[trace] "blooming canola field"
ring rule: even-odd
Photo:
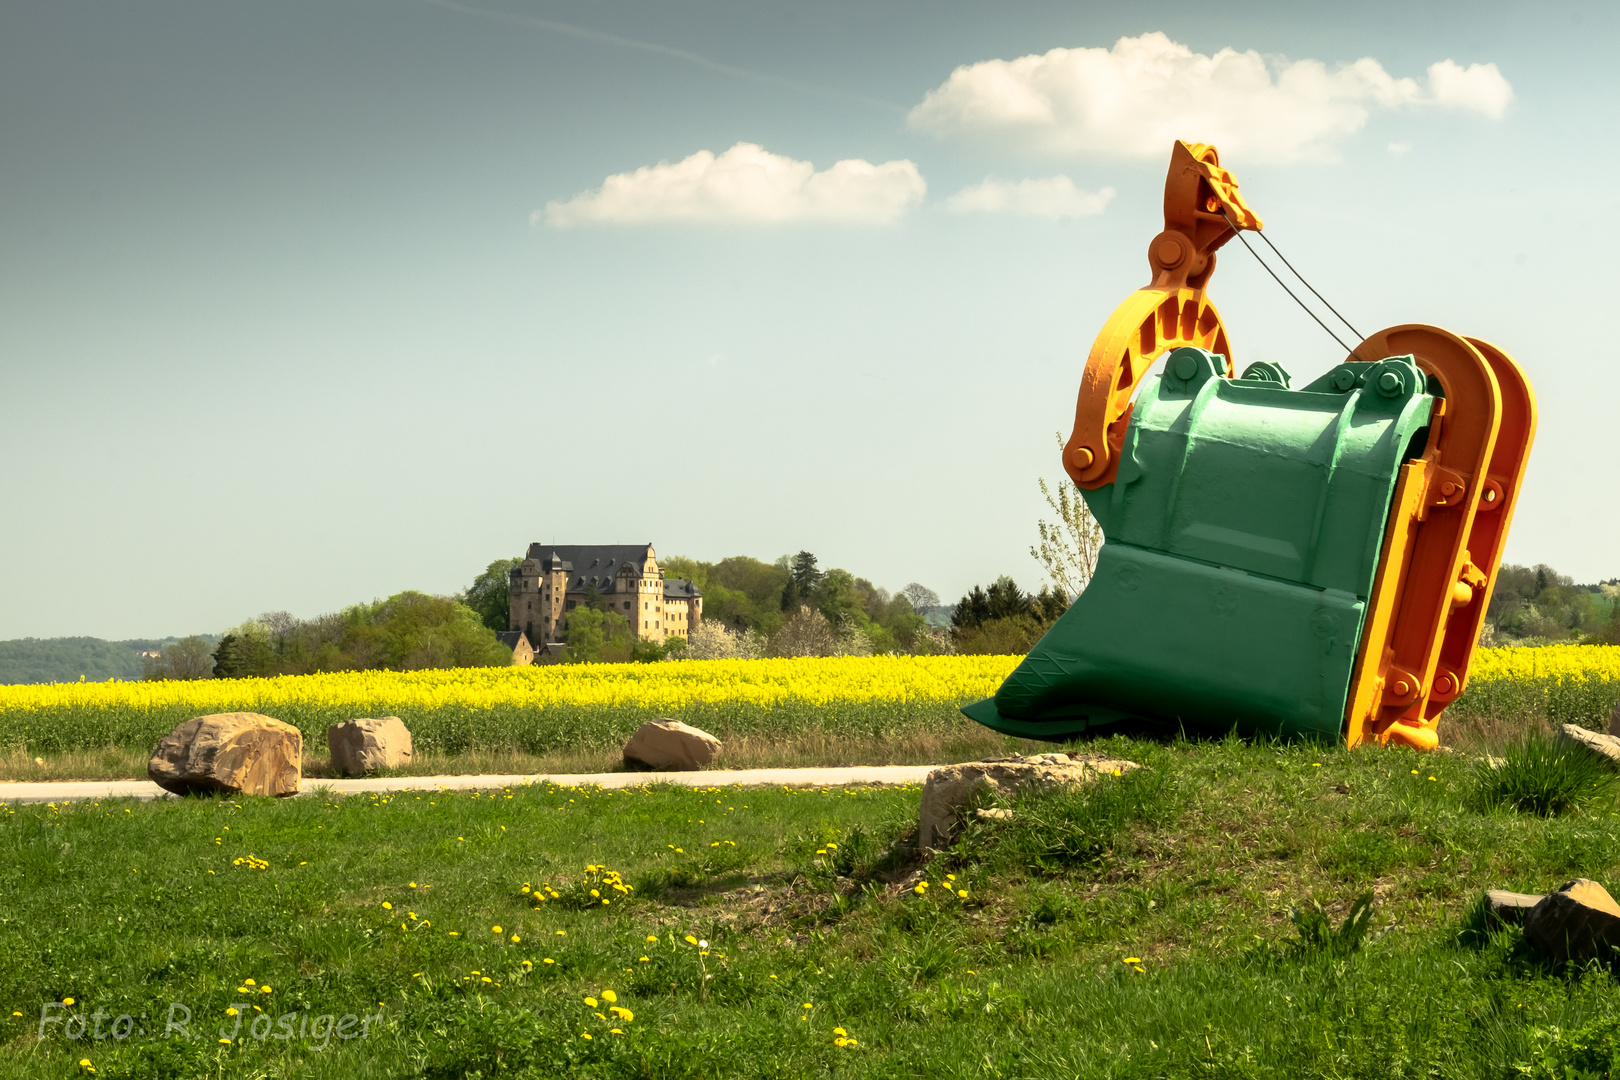
[[[306,751],[325,747],[326,726],[358,717],[396,715],[407,723],[419,748],[453,753],[476,749],[513,749],[528,753],[617,747],[646,719],[672,716],[725,737],[810,732],[878,738],[892,732],[959,726],[959,705],[993,693],[1020,657],[938,656],[815,658],[541,666],[437,670],[340,672],[261,679],[50,684],[0,687],[0,747],[24,745],[29,753],[154,744],[177,724],[198,715],[237,711],[262,713],[295,725],[305,734]]]
[[[875,739],[930,730],[946,733],[966,723],[958,706],[993,693],[1021,658],[1014,656],[811,658],[433,670],[341,672],[263,679],[84,683],[0,686],[0,745],[33,754],[120,746],[149,748],[185,719],[209,713],[240,711],[268,714],[302,729],[309,752],[323,750],[327,725],[363,716],[397,715],[406,721],[419,748],[450,753],[499,748],[532,753],[615,748],[646,719],[672,716],[726,737],[820,734]],[[1533,649],[1485,649],[1476,653],[1468,690],[1448,711],[1449,718],[1545,719],[1603,729],[1620,696],[1620,646],[1559,646]]]

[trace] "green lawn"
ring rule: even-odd
[[[1083,794],[1019,801],[1012,820],[976,822],[956,851],[921,862],[907,842],[915,827],[918,789],[517,789],[467,794],[26,805],[0,812],[1,1077],[75,1076],[86,1058],[101,1077],[823,1076],[1174,1077],[1608,1076],[1620,1019],[1620,995],[1607,971],[1550,971],[1529,957],[1513,931],[1478,938],[1467,910],[1487,885],[1542,892],[1579,873],[1609,883],[1620,865],[1620,816],[1610,798],[1577,817],[1547,819],[1468,809],[1473,764],[1466,755],[1216,742],[1161,744],[1114,738],[1091,747],[1149,766]],[[1354,953],[1304,945],[1288,910],[1318,900],[1335,927],[1363,893],[1377,897],[1368,944]],[[610,870],[634,889],[626,896],[604,881]]]

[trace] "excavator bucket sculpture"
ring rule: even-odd
[[[992,697],[965,707],[965,714],[1000,732],[1056,741],[1123,718],[1145,718],[1223,730],[1435,748],[1441,711],[1463,691],[1534,433],[1536,402],[1522,369],[1503,350],[1483,341],[1419,323],[1392,327],[1362,340],[1342,363],[1297,390],[1281,365],[1257,361],[1238,378],[1225,327],[1206,292],[1218,249],[1238,231],[1262,229],[1211,145],[1176,143],[1165,192],[1165,228],[1148,246],[1153,280],[1118,307],[1090,349],[1063,463],[1104,532],[1092,581]],[[1163,374],[1144,383],[1150,364],[1166,353]]]

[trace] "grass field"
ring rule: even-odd
[[[610,792],[528,787],[477,794],[19,806],[0,815],[1,1077],[79,1076],[83,1059],[102,1077],[809,1077],[1610,1077],[1620,1029],[1620,993],[1607,970],[1553,971],[1530,959],[1513,931],[1480,937],[1468,908],[1487,885],[1542,892],[1577,874],[1613,882],[1620,865],[1620,817],[1611,794],[1576,816],[1544,818],[1480,809],[1470,756],[1212,741],[1158,744],[1114,738],[1090,746],[1148,766],[1086,793],[1016,802],[1012,819],[976,822],[958,850],[922,861],[911,847],[919,795],[915,789],[630,789]],[[1332,933],[1363,894],[1375,897],[1367,944],[1354,952]]]
[[[257,711],[297,725],[305,733],[306,775],[326,776],[326,725],[360,716],[399,715],[412,730],[418,759],[410,772],[593,772],[615,767],[622,742],[645,720],[667,715],[717,734],[728,747],[724,763],[733,766],[923,763],[970,758],[1026,745],[997,736],[960,716],[959,705],[993,693],[1018,657],[943,656],[692,662],[410,672],[351,672],[269,679],[0,686],[0,780],[142,777],[151,748],[178,723],[208,712]],[[1448,710],[1441,737],[1463,745],[1520,729],[1571,721],[1602,730],[1620,697],[1620,647],[1564,647],[1480,650],[1467,692]]]

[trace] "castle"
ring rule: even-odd
[[[664,578],[651,545],[546,545],[531,543],[521,564],[510,572],[509,633],[521,632],[538,652],[547,643],[560,642],[568,627],[568,613],[589,599],[596,599],[598,606],[622,615],[638,638],[662,643],[668,637],[688,638],[702,620],[702,592],[689,581]]]

